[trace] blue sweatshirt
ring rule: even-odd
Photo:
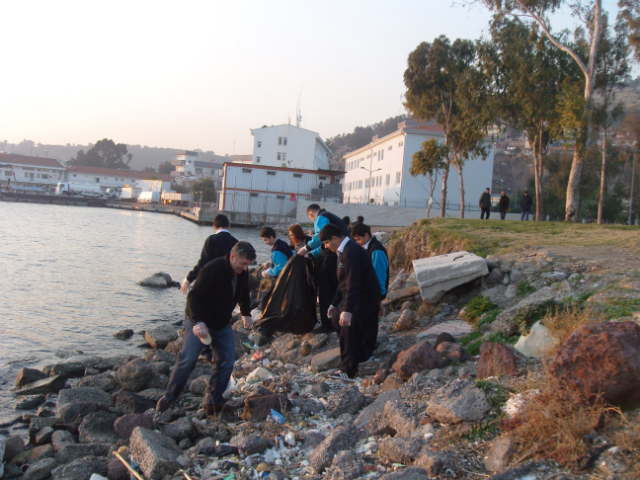
[[[287,243],[278,238],[272,247],[272,253],[271,255],[273,266],[268,272],[270,276],[276,277],[278,276],[287,262],[292,256],[293,254]]]
[[[380,285],[382,299],[384,299],[388,290],[389,276],[389,265],[388,256],[385,248],[376,237],[372,237],[367,246],[367,250],[370,255],[376,275],[379,281]]]
[[[349,237],[349,231],[342,219],[331,213],[323,209],[321,209],[314,221],[314,235],[307,245],[311,251],[313,258],[318,257],[321,253],[321,249],[323,242],[320,241],[319,234],[323,227],[328,224],[334,224],[340,228],[344,236]]]

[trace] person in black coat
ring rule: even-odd
[[[499,207],[500,219],[505,221],[506,215],[509,210],[510,201],[508,196],[506,195],[505,191],[501,191],[501,196],[499,202]]]
[[[228,218],[222,214],[218,214],[213,221],[213,225],[216,233],[208,237],[205,241],[199,261],[182,282],[181,290],[184,295],[188,293],[192,282],[196,279],[201,269],[211,261],[229,254],[232,247],[239,241],[229,233],[228,229],[230,224]]]
[[[339,285],[327,314],[332,320],[333,325],[339,336],[341,356],[342,370],[336,373],[335,377],[345,379],[354,378],[357,374],[359,363],[368,361],[374,351],[378,327],[378,317],[381,299],[380,286],[370,256],[359,244],[345,236],[339,227],[330,224],[323,227],[319,236],[324,245],[338,255],[337,274]]]
[[[240,408],[242,405],[227,405],[222,395],[226,388],[234,368],[235,358],[235,343],[233,330],[230,322],[235,305],[239,305],[245,329],[251,329],[252,324],[248,267],[256,258],[255,248],[249,243],[242,241],[236,244],[227,256],[211,261],[200,270],[194,286],[188,294],[184,330],[184,339],[181,351],[174,366],[164,395],[158,402],[156,408],[158,412],[165,412],[179,396],[197,362],[200,352],[205,344],[209,343],[216,354],[213,372],[208,384],[209,390],[205,398],[205,407],[208,414]]]
[[[530,212],[533,202],[532,198],[527,190],[525,190],[521,200],[521,220],[528,220]]]
[[[491,200],[490,189],[486,188],[485,192],[482,193],[479,199],[479,207],[481,211],[481,219],[484,219],[486,214],[486,219],[489,219],[491,210]]]

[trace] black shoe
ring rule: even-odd
[[[160,398],[160,399],[157,403],[156,407],[156,411],[160,413],[163,413],[170,408],[172,402],[171,402],[164,396]]]
[[[315,329],[310,333],[315,334],[329,334],[334,332],[335,331],[332,327],[325,325],[321,325],[321,326]]]

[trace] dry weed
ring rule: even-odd
[[[610,423],[607,427],[606,432],[616,446],[623,452],[624,452],[629,460],[628,465],[631,471],[627,472],[628,478],[640,479],[640,412],[635,412],[626,417],[622,415]]]
[[[550,334],[555,340],[555,344],[545,353],[545,357],[550,358],[554,356],[558,349],[569,337],[576,329],[583,325],[588,325],[602,322],[604,320],[598,315],[596,315],[592,308],[582,309],[577,304],[568,304],[570,305],[561,306],[554,309],[543,318],[542,323],[548,330]]]

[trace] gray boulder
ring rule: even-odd
[[[53,480],[90,480],[91,476],[95,473],[106,477],[108,473],[108,468],[109,458],[87,456],[75,460],[61,468],[54,470],[53,476]]]
[[[139,426],[152,431],[154,427],[153,417],[141,414],[127,414],[117,419],[114,423],[114,429],[122,438],[129,439],[134,429]]]
[[[176,358],[177,360],[177,355],[173,353],[163,350],[150,349],[146,354],[144,359],[148,362],[166,362],[171,365],[175,364]]]
[[[53,448],[49,445],[43,445],[25,451],[19,454],[15,455],[11,461],[12,464],[21,465],[34,463],[44,458],[49,458],[54,456]]]
[[[350,446],[354,445],[358,438],[358,433],[357,429],[353,423],[347,423],[336,427],[314,450],[309,461],[309,465],[317,475],[323,472],[331,463],[335,455],[342,450],[347,450]]]
[[[24,367],[19,372],[15,382],[15,387],[19,388],[29,384],[48,377],[48,375],[40,370]]]
[[[117,382],[111,372],[105,372],[95,375],[90,375],[83,378],[79,381],[78,386],[81,387],[89,387],[96,388],[109,392],[113,391],[117,386]]]
[[[189,387],[189,391],[195,395],[203,396],[206,391],[208,387],[208,383],[210,376],[202,375],[191,382]]]
[[[80,387],[77,388],[61,390],[58,396],[56,407],[57,407],[57,415],[63,423],[68,424],[80,423],[84,416],[95,411],[106,411],[114,405],[111,396],[107,393],[97,388],[89,387]]]
[[[144,389],[150,378],[153,372],[148,364],[141,359],[135,359],[121,366],[116,373],[116,378],[122,387],[126,390],[132,392],[137,392]]]
[[[116,396],[116,408],[121,412],[130,414],[135,413],[139,414],[144,413],[150,409],[155,408],[155,401],[138,394],[126,391],[120,391]]]
[[[172,341],[176,340],[178,337],[178,333],[172,325],[164,324],[146,331],[145,336],[146,341],[155,349],[163,349]]]
[[[54,458],[45,458],[29,465],[27,470],[24,475],[23,480],[43,480],[47,478],[51,475],[52,470],[57,467],[57,463]]]
[[[379,450],[382,460],[387,462],[396,463],[408,464],[413,462],[419,453],[422,447],[421,442],[412,439],[408,439],[397,436],[381,441],[379,444]]]
[[[402,400],[399,390],[395,389],[380,393],[373,403],[364,408],[357,418],[355,423],[358,428],[364,428],[371,420],[373,415],[376,413],[382,414],[387,403],[394,402],[401,402]]]
[[[23,386],[14,392],[18,395],[33,395],[55,393],[59,392],[64,386],[67,379],[59,375],[55,375],[53,376],[41,379]]]
[[[24,442],[20,436],[16,435],[12,435],[5,439],[4,441],[5,437],[0,436],[0,450],[4,449],[3,454],[3,456],[0,456],[0,464],[3,461],[7,463],[11,461],[15,456],[25,451],[25,447]]]
[[[349,450],[350,451],[342,451],[335,456],[330,467],[327,471],[324,478],[327,480],[351,480],[359,478],[365,473],[364,468],[365,467],[364,462],[355,455],[354,452]]]
[[[269,447],[269,441],[264,437],[255,433],[247,436],[241,435],[233,437],[229,442],[230,445],[237,447],[240,452],[247,456],[250,455],[261,453]]]
[[[61,447],[55,454],[55,458],[58,464],[67,464],[84,457],[91,456],[103,457],[108,456],[112,449],[111,444],[68,444]]]
[[[65,430],[57,430],[52,433],[51,442],[54,452],[57,452],[66,445],[78,444],[75,438],[69,431]]]
[[[383,475],[379,480],[428,480],[428,478],[426,470],[422,468],[406,468],[408,469],[401,470]]]
[[[445,471],[447,469],[455,466],[456,458],[453,453],[445,451],[435,451],[424,449],[416,460],[414,464],[417,467],[424,468],[430,477],[434,477]]]
[[[42,404],[46,400],[44,395],[28,395],[19,397],[18,404],[17,402],[13,409],[22,410],[28,410],[36,408]]]
[[[521,336],[518,341],[514,346],[515,349],[524,355],[536,358],[542,358],[551,353],[553,348],[557,342],[551,335],[548,329],[538,321],[531,328],[529,335]]]
[[[352,385],[344,387],[335,394],[328,398],[326,410],[327,414],[331,417],[336,418],[345,413],[356,414],[364,405],[365,400],[364,396],[357,387]]]
[[[81,443],[115,443],[120,439],[114,428],[114,422],[119,417],[115,414],[104,412],[92,412],[85,416],[78,429],[79,435],[79,439]]]
[[[314,356],[311,361],[311,366],[314,371],[318,372],[340,367],[341,363],[340,354],[340,348],[338,347],[333,349],[325,351]]]
[[[35,441],[37,445],[44,445],[50,443],[52,436],[54,432],[53,428],[48,426],[42,428],[35,436]]]
[[[113,335],[116,338],[120,340],[127,340],[133,336],[134,332],[132,329],[125,329],[118,332]]]
[[[172,475],[181,468],[176,459],[183,453],[173,439],[167,437],[157,432],[145,429],[141,427],[136,427],[133,432],[130,438],[130,450],[133,457],[140,466],[145,476],[149,478],[162,478],[166,475]]]
[[[180,287],[180,283],[173,281],[172,277],[168,274],[163,272],[158,272],[147,278],[139,282],[139,285],[154,288],[161,288]]]
[[[476,386],[475,382],[469,378],[465,379],[457,379],[440,388],[428,400],[427,414],[441,423],[479,422],[490,408],[484,392]]]
[[[173,439],[177,442],[182,439],[191,437],[195,435],[196,431],[194,426],[189,417],[183,417],[179,419],[162,427],[162,432],[168,437]]]

